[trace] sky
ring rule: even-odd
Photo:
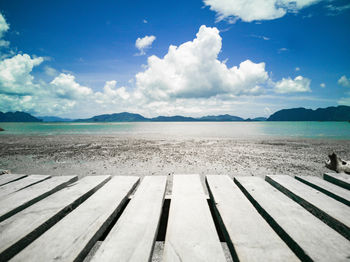
[[[55,1],[0,0],[0,112],[25,111],[37,116],[56,116],[72,118],[82,118],[107,113],[128,112],[139,113],[147,117],[162,115],[175,115],[196,116],[228,114],[244,117],[254,117],[267,116],[281,109],[297,107],[315,108],[350,104],[350,2],[346,0],[172,0],[165,1],[145,0]]]

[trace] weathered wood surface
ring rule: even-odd
[[[21,179],[7,184],[2,186],[0,189],[0,200],[4,198],[6,196],[17,191],[25,188],[30,186],[41,182],[45,180],[50,178],[52,176],[46,175],[30,175]]]
[[[135,262],[150,261],[159,223],[165,194],[167,178],[166,176],[154,176],[150,177],[145,177],[132,199],[117,222],[99,248],[91,261],[99,262],[102,261]]]
[[[264,219],[257,211],[247,198],[228,176],[213,176],[206,176],[209,191],[214,202],[220,218],[219,220],[224,228],[227,243],[231,251],[233,257],[237,257],[240,262],[250,261],[267,261],[271,262],[290,261],[300,261],[297,257],[281,239]]]
[[[325,180],[342,187],[348,190],[350,190],[350,175],[339,173],[340,174],[334,173],[325,173],[323,177]]]
[[[174,175],[173,182],[172,198],[170,207],[168,224],[165,242],[163,261],[170,262],[179,261],[183,262],[204,261],[213,262],[226,261],[216,230],[204,192],[200,179],[198,175]]]
[[[347,205],[348,206],[350,206],[350,191],[338,186],[324,180],[320,178],[312,176],[296,176],[295,178],[300,181],[310,186],[339,201]]]
[[[0,222],[29,206],[55,192],[61,189],[67,185],[77,180],[77,176],[56,176],[58,177],[53,177],[38,184],[26,188],[15,193],[9,195],[0,201]]]
[[[350,240],[350,208],[344,204],[334,199],[327,196],[321,192],[306,185],[289,176],[283,175],[276,175],[272,176],[266,176],[266,181],[294,200],[320,219],[336,230],[345,237]]]
[[[0,223],[0,261],[5,261],[12,257],[19,252],[53,225],[62,218],[65,214],[69,212],[77,206],[102,186],[110,179],[110,176],[88,176],[90,177],[85,177],[78,181],[38,202],[16,214],[1,222]]]
[[[235,177],[235,181],[253,204],[280,236],[297,255],[303,261],[322,261],[326,262],[333,261],[348,261],[350,256],[350,242],[345,238],[288,197],[276,189],[262,179],[257,177]]]
[[[4,174],[0,176],[0,186],[2,186],[12,182],[23,178],[27,176],[28,175],[20,174]]]
[[[139,181],[139,177],[125,176],[114,177],[87,200],[57,223],[13,258],[11,261],[31,261],[36,262],[43,261],[82,261],[86,255],[111,222],[115,217],[122,206]]]

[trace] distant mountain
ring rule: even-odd
[[[227,115],[210,116],[206,116],[198,118],[181,116],[180,115],[172,116],[160,116],[152,118],[146,118],[139,114],[135,114],[126,112],[122,112],[124,113],[107,114],[95,116],[91,118],[85,119],[80,119],[74,120],[80,122],[197,122],[202,121],[200,122],[209,121],[245,121],[243,118],[226,114]]]
[[[37,116],[38,119],[40,119],[45,122],[66,122],[75,121],[72,119],[66,118],[62,118],[54,116]]]
[[[18,112],[8,112],[6,113],[0,112],[0,122],[40,122],[43,121],[35,117],[28,113],[22,112],[16,111]]]
[[[150,121],[159,122],[180,122],[195,121],[199,121],[196,118],[180,116],[160,116],[153,118],[149,119]]]
[[[350,120],[350,106],[339,106],[335,107],[319,108],[315,110],[310,109],[300,108],[284,109],[276,112],[269,117],[266,121],[346,121]]]
[[[139,114],[135,114],[126,112],[122,112],[124,113],[106,114],[100,115],[92,117],[93,118],[83,119],[78,119],[74,121],[81,122],[139,122],[144,121],[142,122],[148,121],[150,120],[146,118]]]
[[[205,116],[197,119],[200,121],[244,121],[244,119],[240,117],[230,115],[226,114],[225,115],[211,116]]]

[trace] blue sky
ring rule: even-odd
[[[138,113],[148,116],[181,114],[196,116],[227,113],[244,117],[266,116],[282,108],[299,107],[316,108],[342,104],[350,105],[350,7],[349,1],[335,0],[229,0],[155,1],[38,1],[1,0],[0,8],[0,111],[25,111],[38,115],[54,115],[68,117],[87,117],[98,114],[126,111]]]

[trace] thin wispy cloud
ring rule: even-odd
[[[279,53],[287,52],[289,50],[286,48],[280,48],[276,51]]]
[[[328,13],[328,15],[333,16],[339,15],[341,13],[345,11],[350,9],[350,4],[349,4],[338,6],[331,4],[327,5],[326,4],[326,8],[329,12]]]
[[[261,39],[266,41],[270,40],[270,38],[266,36],[260,35],[255,35],[254,34],[250,35],[251,37]]]

